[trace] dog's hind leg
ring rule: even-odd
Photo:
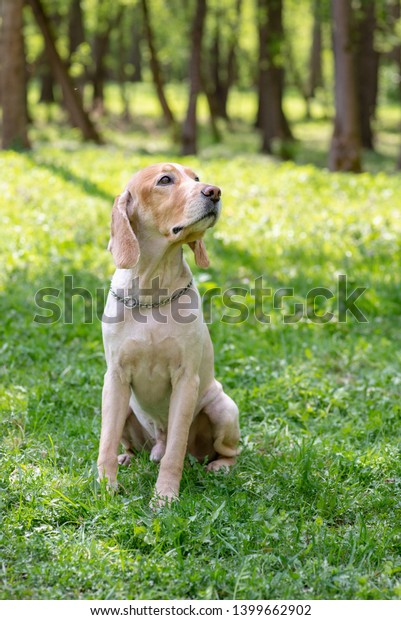
[[[240,437],[238,408],[234,401],[224,392],[221,384],[216,381],[216,390],[213,395],[212,399],[203,407],[203,411],[209,419],[212,427],[213,447],[217,454],[217,458],[210,462],[207,467],[207,471],[217,471],[222,468],[228,468],[236,462],[236,458],[240,451],[238,444]]]
[[[151,451],[150,456],[150,460],[156,462],[160,462],[164,455],[166,450],[166,445],[167,433],[159,428],[155,424],[155,432],[156,442]]]
[[[148,435],[140,423],[131,407],[129,407],[129,411],[122,434],[121,442],[124,446],[125,452],[118,456],[118,463],[121,465],[126,466],[130,465],[134,453],[143,449],[149,449],[151,443]]]

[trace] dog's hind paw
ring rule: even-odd
[[[128,454],[129,453],[125,453],[118,456],[118,461],[119,465],[124,466],[128,466],[132,463],[131,462],[132,455]]]
[[[205,469],[209,472],[216,472],[222,470],[228,473],[229,469],[234,465],[236,461],[235,457],[221,457],[209,463]]]
[[[165,453],[166,447],[165,443],[161,441],[158,441],[153,447],[150,454],[150,460],[156,462],[160,462],[163,457]]]

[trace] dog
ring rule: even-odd
[[[239,453],[239,414],[237,406],[214,377],[214,352],[208,329],[203,319],[200,295],[193,282],[191,271],[183,256],[182,246],[187,243],[194,253],[196,265],[205,268],[210,265],[203,237],[205,232],[217,222],[221,209],[221,191],[218,187],[202,183],[191,169],[178,164],[162,163],[143,168],[131,178],[122,194],[115,199],[112,211],[110,250],[117,268],[113,276],[102,323],[103,340],[107,365],[102,396],[102,420],[98,462],[99,479],[106,479],[109,488],[117,488],[117,465],[128,465],[136,451],[144,449],[150,451],[150,459],[160,463],[153,501],[159,507],[177,498],[186,454],[191,454],[200,462],[206,462],[209,472],[233,466]],[[118,457],[119,442],[126,451]]]

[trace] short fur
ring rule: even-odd
[[[157,309],[128,309],[112,295],[108,297],[103,324],[103,334],[107,367],[103,388],[102,425],[98,463],[99,477],[107,479],[109,486],[115,487],[118,464],[128,464],[136,450],[149,449],[151,459],[160,463],[153,505],[160,505],[178,496],[185,454],[189,452],[200,461],[208,460],[207,468],[214,471],[233,464],[239,452],[239,437],[238,408],[214,377],[214,354],[208,330],[203,320],[199,294],[194,285],[189,293]],[[182,245],[187,243],[193,251],[197,265],[204,268],[210,264],[202,236],[218,219],[221,209],[220,188],[200,183],[192,170],[177,164],[157,164],[144,169],[135,175],[115,202],[112,211],[111,237],[109,246],[117,267],[111,287],[122,296],[140,296],[141,302],[153,302],[152,281],[158,277],[161,297],[165,298],[188,285],[192,275],[182,253]],[[120,441],[125,446],[125,453],[117,457]],[[171,180],[166,185],[159,182],[165,175]],[[120,317],[116,323],[106,317]],[[177,322],[177,314],[184,319]]]

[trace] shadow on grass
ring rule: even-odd
[[[98,197],[112,203],[115,197],[114,195],[104,190],[87,178],[79,176],[66,167],[46,161],[41,160],[40,156],[31,151],[26,153],[26,155],[31,162],[38,168],[43,168],[51,172],[67,182],[79,186],[82,191],[89,195]]]

